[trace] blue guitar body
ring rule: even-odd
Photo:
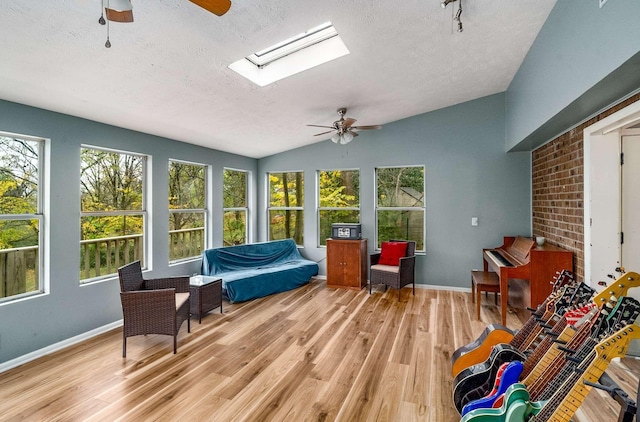
[[[530,397],[528,392],[523,384],[516,383],[507,388],[503,405],[499,408],[481,409],[476,409],[466,414],[461,420],[461,422],[524,422],[533,414],[538,414],[543,404],[539,402],[530,403]]]
[[[475,409],[485,409],[492,408],[495,401],[501,396],[506,393],[507,389],[512,385],[517,383],[520,375],[523,369],[523,363],[519,361],[513,361],[507,365],[499,380],[497,380],[498,385],[494,389],[491,394],[483,398],[469,402],[463,408],[461,414],[463,416]]]

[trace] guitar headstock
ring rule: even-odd
[[[640,287],[640,274],[633,272],[626,272],[598,294],[594,297],[593,301],[601,307],[601,305],[612,297],[619,297],[626,296],[629,288]]]
[[[585,302],[590,300],[595,290],[581,281],[575,288],[568,287],[562,297],[555,302],[555,314],[562,315],[571,306],[582,306]]]
[[[614,307],[606,318],[606,322],[609,332],[613,331],[614,327],[622,325],[632,324],[640,314],[640,302],[634,298],[625,296],[625,297],[620,298]]]
[[[640,326],[634,324],[630,324],[619,330],[596,345],[595,350],[598,357],[609,362],[616,357],[621,357],[625,356],[631,341],[636,339],[640,339]]]
[[[556,291],[565,285],[575,282],[575,277],[572,271],[567,270],[563,270],[557,273],[556,279],[552,282],[553,288],[552,286],[552,291]]]

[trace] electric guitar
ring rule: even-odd
[[[499,388],[503,393],[511,383],[518,383],[518,377],[523,377],[522,372],[527,366],[537,366],[530,361],[537,361],[540,357],[536,352],[545,348],[544,344],[550,339],[558,341],[561,337],[556,338],[552,333],[556,327],[554,327],[550,334],[545,338],[540,346],[521,363],[518,361],[519,371],[519,375],[515,379],[503,377],[499,381],[496,377],[496,384],[500,383]],[[562,322],[569,320],[576,323],[583,324],[590,320],[591,316],[595,314],[600,310],[593,304],[576,311],[567,312],[561,321]],[[471,402],[463,407],[463,413],[466,407],[472,409],[491,407],[500,407],[502,404],[501,396],[497,395],[491,398],[491,393],[485,397]],[[564,326],[564,324],[558,323],[557,327]],[[578,315],[583,315],[579,320]],[[496,390],[495,385],[493,390]]]
[[[516,360],[525,361],[526,357],[525,353],[508,344],[497,344],[492,350],[489,358],[484,362],[465,369],[454,378],[453,400],[458,413],[468,403],[486,396],[495,380],[495,376],[502,363]],[[564,313],[564,309],[570,306],[573,302],[580,303],[591,298],[593,290],[581,282],[577,287],[563,286],[564,293],[556,303],[553,315],[557,313]],[[534,328],[531,342],[537,339],[546,325],[540,325],[539,330]]]
[[[606,369],[612,358],[624,356],[632,339],[640,339],[640,327],[634,324],[625,327],[595,346],[571,377],[557,389],[553,396],[547,401],[532,402],[524,384],[517,383],[512,385],[507,389],[502,407],[498,409],[477,409],[469,412],[460,420],[463,422],[568,422],[589,392],[591,388],[585,381],[595,383]]]
[[[579,361],[577,355],[568,360],[562,351],[568,352],[586,342],[590,334],[593,341],[582,348],[587,351],[579,359],[583,358],[593,347],[599,339],[611,334],[615,327],[627,325],[627,321],[634,321],[640,314],[640,302],[630,297],[623,297],[616,302],[612,301],[606,304],[603,309],[593,308],[580,319],[575,321],[571,319],[575,323],[567,327],[556,341],[561,343],[567,331],[574,330],[576,326],[581,328],[577,331],[581,334],[574,336],[566,347],[560,346],[556,343],[552,347],[536,365],[533,372],[521,382],[527,387],[532,400],[540,400],[544,398],[540,394],[543,390],[549,391],[549,397],[566,380],[575,366],[571,366],[573,362]],[[502,403],[499,396],[493,403],[493,407],[499,407]],[[561,375],[564,365],[571,365]],[[526,362],[534,356],[529,356],[523,365],[526,367]],[[480,408],[484,405],[476,405],[473,407]],[[508,386],[500,386],[505,391]],[[508,381],[502,379],[502,383]]]
[[[461,414],[463,416],[473,410],[481,408],[490,408],[494,406],[495,401],[501,397],[502,397],[510,385],[517,383],[523,368],[522,362],[518,361],[511,362],[506,362],[502,364],[496,378],[493,390],[485,397],[468,403],[463,408]]]
[[[529,421],[534,422],[550,421],[559,422],[569,422],[571,418],[591,389],[584,381],[596,383],[608,366],[613,357],[621,357],[625,355],[632,340],[640,338],[640,327],[634,324],[626,326],[595,346],[595,347],[578,367],[578,370],[574,372],[542,407]]]
[[[548,298],[541,304],[537,308],[532,315],[524,324],[522,328],[514,335],[513,331],[499,324],[490,324],[477,339],[470,343],[457,349],[452,355],[452,376],[455,377],[464,369],[482,362],[487,359],[493,346],[500,343],[508,343],[518,348],[527,337],[537,323],[536,317],[541,318],[550,302],[552,303],[559,297],[561,288],[566,285],[575,282],[573,273],[567,270],[563,270],[558,275],[553,283],[552,291]]]
[[[599,317],[600,321],[596,323],[592,333],[582,343],[578,341],[569,343],[563,349],[564,353],[557,356],[538,379],[528,385],[529,391],[533,400],[548,400],[566,380],[571,377],[572,373],[592,351],[595,344],[603,338],[610,335],[621,326],[633,323],[640,313],[640,302],[630,297],[622,297],[615,309],[610,316],[602,313]]]
[[[526,387],[523,384],[517,383],[508,387],[504,395],[504,403],[498,408],[476,409],[463,416],[460,422],[506,422],[525,421],[526,416],[539,412],[542,406],[540,403],[531,401]]]

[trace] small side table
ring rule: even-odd
[[[201,324],[202,315],[210,311],[219,306],[222,314],[222,279],[217,277],[197,275],[190,277],[190,311],[192,315],[197,315]]]

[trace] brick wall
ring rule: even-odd
[[[548,242],[574,252],[574,270],[579,281],[584,279],[584,163],[583,130],[587,127],[640,99],[640,93],[618,104],[577,127],[567,132],[532,152],[532,202],[533,236],[544,236]]]

